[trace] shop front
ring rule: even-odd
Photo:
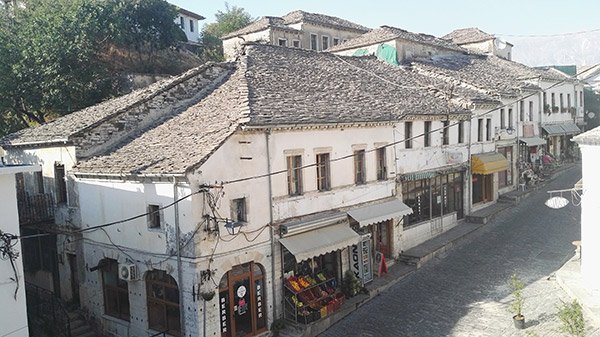
[[[472,155],[471,162],[472,184],[472,203],[474,204],[490,202],[494,200],[494,192],[495,188],[494,183],[494,173],[505,171],[509,168],[507,159],[501,154],[497,152],[491,152],[476,155]]]
[[[297,323],[307,324],[328,316],[338,310],[345,301],[341,288],[343,273],[343,263],[349,248],[359,243],[362,237],[350,228],[346,213],[339,213],[319,219],[280,227],[281,237],[279,241],[281,245],[283,267],[284,317]]]
[[[379,275],[379,267],[387,261],[393,260],[395,255],[399,252],[394,239],[395,235],[394,230],[403,220],[404,216],[411,214],[413,210],[401,201],[395,198],[391,198],[384,201],[374,204],[350,210],[348,214],[352,228],[361,235],[361,243],[352,247],[351,254],[358,251],[360,254],[359,260],[364,261],[370,261],[368,266],[362,269],[372,271],[368,273],[360,272],[360,270],[353,270],[358,277],[362,280],[363,284],[368,283],[369,274]],[[365,242],[369,245],[368,253],[366,253]],[[351,255],[351,260],[356,258]],[[367,254],[371,256],[364,256]]]
[[[581,131],[575,123],[571,121],[566,121],[564,122],[548,124],[543,124],[542,127],[546,136],[547,142],[547,149],[549,153],[556,158],[572,155],[574,145],[569,141],[572,135],[579,134]]]
[[[519,158],[521,162],[526,163],[530,163],[533,167],[537,167],[541,162],[542,149],[546,143],[544,139],[537,137],[519,138],[520,143],[519,146]]]
[[[241,265],[235,266],[222,277],[219,286],[219,304],[221,337],[238,337],[253,336],[267,331],[267,306],[265,302],[265,275],[262,265],[253,262],[249,262]]]

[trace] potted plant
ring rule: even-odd
[[[510,308],[512,313],[514,314],[513,319],[514,324],[517,329],[525,329],[525,318],[522,311],[524,300],[522,292],[524,288],[524,283],[517,277],[516,273],[511,276],[510,281],[510,286],[513,298]]]
[[[558,113],[559,111],[559,107],[557,106],[553,106],[552,108],[552,112],[554,113]]]
[[[354,296],[359,293],[361,289],[361,285],[360,282],[352,271],[348,270],[347,270],[344,275],[343,281],[342,284],[342,290],[345,295],[349,298]]]
[[[548,114],[552,114],[550,113],[552,112],[549,104],[545,104],[544,107],[544,112]]]
[[[208,301],[212,300],[215,294],[215,291],[213,290],[206,290],[208,291],[203,291],[200,293],[202,298],[206,301]]]

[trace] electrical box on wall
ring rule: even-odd
[[[119,270],[118,268],[119,274],[118,272],[120,280],[130,281],[137,280],[138,278],[138,273],[137,268],[135,264],[119,264]]]

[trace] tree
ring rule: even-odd
[[[204,25],[202,32],[202,44],[203,46],[200,54],[202,61],[223,61],[224,58],[221,37],[227,34],[242,28],[248,25],[254,20],[250,14],[240,7],[234,6],[230,7],[228,3],[225,3],[225,12],[219,11],[215,14],[216,22],[210,24]]]

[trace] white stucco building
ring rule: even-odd
[[[460,46],[473,52],[489,55],[493,55],[508,60],[512,60],[512,51],[513,45],[510,43],[502,40],[494,35],[484,32],[477,28],[466,28],[454,30],[441,38],[447,40],[448,40],[455,44]]]
[[[0,304],[0,324],[3,337],[25,337],[29,336],[25,290],[25,280],[23,268],[23,259],[20,240],[15,238],[11,250],[14,254],[13,266],[8,258],[0,260]],[[0,234],[20,236],[19,217],[17,202],[16,174],[41,171],[39,166],[3,166],[3,158],[1,158],[0,165],[0,190],[4,192],[0,194]],[[0,147],[0,158],[3,157],[3,151]]]
[[[186,36],[189,43],[196,44],[200,42],[200,21],[205,19],[205,17],[185,9],[178,7],[177,6],[178,16],[175,20],[175,22],[184,32]]]

